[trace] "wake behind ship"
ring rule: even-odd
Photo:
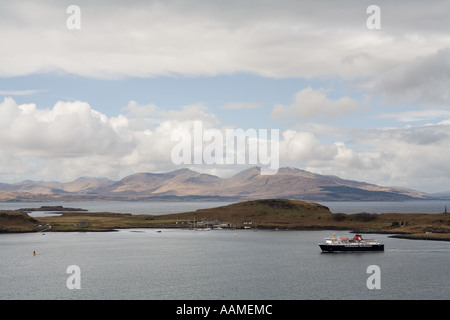
[[[360,234],[356,234],[352,239],[336,237],[336,233],[331,237],[325,239],[325,243],[320,243],[319,245],[323,252],[337,252],[370,251],[384,251],[384,244],[374,239],[363,239]]]

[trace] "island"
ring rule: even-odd
[[[61,206],[57,205],[59,206],[42,206],[38,208],[23,208],[15,210],[17,211],[23,211],[27,212],[42,211],[54,212],[71,211],[87,211],[87,210],[80,208],[69,208]]]
[[[72,211],[63,211],[60,216],[30,217],[25,211],[0,211],[0,232],[87,231],[111,231],[127,228],[211,228],[222,229],[226,228],[288,230],[349,230],[360,233],[384,233],[396,237],[411,239],[438,240],[450,241],[450,214],[446,213],[436,214],[422,213],[351,213],[332,213],[328,207],[316,203],[287,199],[262,199],[241,202],[219,207],[199,210],[189,212],[159,215],[139,214],[138,215],[108,212],[92,212],[80,210]]]

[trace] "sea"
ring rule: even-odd
[[[440,241],[410,240],[393,238],[388,234],[368,234],[362,236],[379,240],[385,244],[385,252],[322,253],[318,244],[331,235],[334,231],[239,230],[214,230],[206,231],[178,229],[125,229],[109,232],[60,232],[0,234],[0,300],[212,300],[442,300],[450,298],[450,279],[448,273],[450,262],[450,242]],[[66,203],[0,203],[0,209],[14,209],[52,205],[82,208],[92,211],[108,211],[138,214],[159,214],[181,212],[229,204],[220,202],[70,202]],[[415,212],[436,213],[443,212],[446,203],[441,201],[410,201],[406,202],[360,202],[324,203],[334,212]],[[341,237],[351,237],[350,231],[335,231]]]
[[[200,209],[211,208],[228,205],[235,202],[211,201],[71,201],[69,202],[0,202],[0,210],[15,210],[23,208],[38,208],[42,206],[61,206],[73,208],[79,208],[94,212],[111,212],[137,214],[152,214],[156,215],[194,211]],[[328,207],[334,213],[359,213],[363,212],[370,213],[443,213],[446,207],[450,210],[450,200],[414,200],[412,201],[387,202],[373,201],[320,201],[316,202]],[[44,213],[36,211],[29,214],[33,216],[38,216]],[[49,211],[43,214],[51,214]]]

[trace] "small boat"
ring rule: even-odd
[[[360,234],[356,234],[352,239],[336,237],[336,233],[331,237],[325,239],[325,243],[318,243],[323,252],[350,252],[359,251],[357,252],[366,251],[384,251],[384,244],[374,239],[364,239]]]

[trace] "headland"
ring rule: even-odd
[[[111,212],[91,212],[76,208],[75,210],[56,210],[62,214],[58,216],[30,217],[25,211],[0,211],[0,232],[20,232],[67,231],[111,231],[127,228],[211,228],[222,229],[231,228],[285,230],[349,230],[354,232],[371,233],[383,233],[402,238],[411,239],[437,240],[450,241],[450,214],[404,213],[332,213],[328,207],[316,203],[285,199],[263,199],[241,202],[219,207],[180,213],[157,215],[141,214],[137,215]]]

